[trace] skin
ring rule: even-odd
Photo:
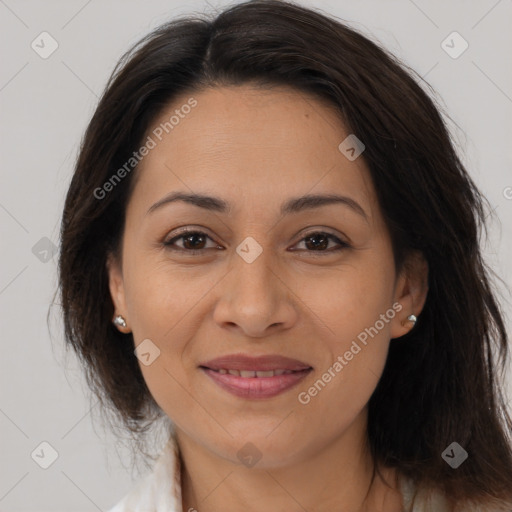
[[[183,511],[193,507],[200,512],[226,510],[308,512],[341,511],[397,512],[402,508],[392,469],[382,468],[390,488],[377,477],[367,496],[373,465],[366,438],[367,404],[384,369],[390,340],[402,336],[413,327],[406,316],[421,313],[427,294],[427,265],[421,257],[411,258],[409,271],[396,274],[390,238],[363,157],[350,162],[337,147],[349,134],[334,111],[317,99],[287,88],[259,89],[247,85],[209,89],[177,98],[154,123],[154,129],[192,96],[199,102],[142,161],[127,209],[121,262],[108,258],[111,294],[117,313],[124,316],[128,326],[119,330],[133,333],[136,346],[149,337],[161,353],[148,367],[139,362],[144,378],[155,400],[174,423],[184,464],[182,472]],[[197,367],[201,362],[232,353],[285,355],[308,363],[314,370],[297,386],[271,399],[250,400],[233,396],[216,385]],[[298,393],[308,390],[365,329],[373,325],[396,302],[403,307],[306,406],[298,402]],[[282,216],[278,209],[287,199],[307,194],[343,194],[358,202],[368,220],[343,204],[332,204]],[[170,203],[147,214],[150,207],[172,191],[203,193],[221,198],[231,204],[231,213],[211,212],[183,202]],[[173,251],[162,243],[177,236],[177,227],[197,228],[210,237],[196,242],[203,252],[193,255]],[[235,252],[238,245],[249,235],[263,248],[257,260],[249,264]],[[324,231],[351,245],[347,249],[331,238],[328,248],[315,249],[304,237]],[[262,455],[254,467],[243,466],[236,453],[251,441]],[[195,245],[182,238],[175,241],[175,247],[190,251]]]

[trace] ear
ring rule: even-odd
[[[419,251],[415,251],[408,256],[398,277],[395,287],[394,303],[398,302],[403,308],[396,314],[391,323],[391,338],[397,338],[406,334],[414,327],[414,323],[407,320],[408,316],[412,314],[419,317],[426,301],[428,290],[428,264],[423,254]]]
[[[117,329],[124,333],[129,333],[130,329],[128,326],[128,320],[125,296],[124,281],[121,266],[117,258],[112,253],[108,253],[106,265],[108,274],[110,293],[114,307],[115,312],[115,316],[120,315],[124,318],[127,325],[126,327],[116,325]]]

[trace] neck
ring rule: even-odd
[[[265,467],[259,463],[252,467],[246,467],[238,462],[221,457],[193,439],[177,427],[176,434],[182,462],[182,501],[183,511],[216,512],[220,510],[244,510],[248,512],[258,512],[264,510],[286,510],[292,512],[325,512],[334,510],[342,512],[393,512],[401,508],[402,502],[397,486],[395,470],[382,468],[381,472],[392,488],[386,486],[378,474],[374,474],[374,463],[369,452],[366,434],[366,415],[362,414],[341,436],[322,446],[321,450],[315,449],[277,467]]]

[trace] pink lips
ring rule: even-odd
[[[273,397],[293,387],[311,371],[312,367],[298,360],[276,355],[252,357],[241,354],[236,354],[218,358],[199,364],[200,368],[217,384],[222,388],[238,397],[258,399]]]

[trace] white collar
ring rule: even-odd
[[[179,449],[174,435],[172,434],[156,462],[151,473],[145,477],[118,503],[107,512],[182,512],[181,479],[181,467],[179,455]],[[170,481],[174,485],[169,485]]]

